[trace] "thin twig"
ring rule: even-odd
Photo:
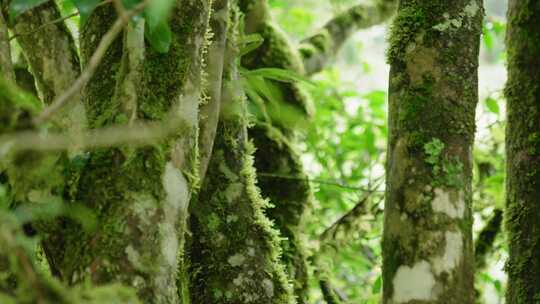
[[[124,6],[121,1],[122,0],[112,0],[112,2],[120,18],[124,19],[125,23],[129,22],[129,18],[127,14],[127,12]]]
[[[5,134],[0,135],[0,158],[9,153],[32,150],[45,152],[60,151],[72,149],[79,150],[116,147],[124,145],[141,146],[147,146],[152,145],[174,134],[181,126],[185,122],[177,118],[173,118],[164,122],[136,122],[131,125],[118,125],[89,130],[75,136],[73,136],[68,133],[45,133],[31,130]]]
[[[270,173],[261,172],[256,175],[262,177],[275,178],[291,180],[295,180],[308,182],[321,184],[334,186],[342,188],[347,189],[362,191],[372,191],[365,187],[352,186],[334,181],[327,180],[321,179],[315,179],[299,177],[287,175],[276,174]]]
[[[318,239],[322,242],[324,242],[330,238],[334,238],[340,226],[351,218],[355,218],[360,214],[366,203],[373,193],[378,192],[377,190],[381,183],[382,185],[382,181],[378,181],[374,188],[370,190],[368,190],[361,200],[349,211],[343,215],[323,232]]]
[[[132,9],[127,12],[126,11],[127,19],[122,18],[118,18],[108,32],[104,35],[97,48],[90,59],[87,68],[83,71],[79,77],[72,85],[72,86],[54,100],[51,105],[44,109],[42,113],[34,119],[34,123],[38,125],[46,121],[57,111],[67,103],[68,103],[71,97],[82,89],[92,77],[94,73],[109,47],[123,28],[126,25],[130,18],[141,12],[149,0],[147,0],[140,3]]]

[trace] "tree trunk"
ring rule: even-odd
[[[507,40],[508,52],[508,82],[505,90],[508,112],[508,122],[506,134],[507,168],[507,216],[506,225],[509,236],[509,260],[507,266],[508,278],[507,303],[537,303],[540,298],[540,112],[540,75],[537,70],[540,63],[540,2],[531,0],[509,0]]]
[[[134,287],[142,301],[156,303],[178,303],[177,275],[183,243],[188,207],[192,189],[196,187],[198,174],[197,151],[198,110],[200,93],[202,54],[206,43],[206,32],[210,8],[208,0],[185,0],[178,2],[171,14],[172,43],[168,53],[161,54],[145,46],[143,20],[132,23],[124,30],[124,37],[119,37],[111,46],[86,89],[85,101],[90,127],[97,128],[114,124],[132,124],[135,119],[150,121],[178,121],[175,135],[155,145],[143,148],[122,147],[96,150],[83,157],[84,167],[74,178],[78,188],[74,199],[83,202],[97,213],[99,224],[96,232],[82,231],[75,223],[67,223],[64,243],[66,248],[60,264],[63,277],[72,284],[90,278],[94,283],[122,282]],[[97,8],[89,18],[81,33],[81,54],[85,65],[94,52],[101,38],[117,17],[112,5],[104,5]]]
[[[388,55],[391,66],[389,96],[389,127],[390,133],[387,164],[387,182],[383,245],[383,303],[474,303],[473,275],[474,270],[472,240],[471,183],[472,149],[475,127],[475,109],[477,102],[477,74],[480,32],[483,13],[481,1],[405,0],[400,2],[397,19],[393,23]]]
[[[238,85],[238,75],[234,51],[237,46],[237,25],[238,12],[235,4],[231,4],[232,14],[227,43],[229,47],[224,58],[228,58],[222,86],[221,115],[214,147],[208,170],[196,202],[191,209],[191,225],[193,237],[191,247],[191,303],[294,303],[292,292],[279,259],[279,242],[277,235],[270,222],[263,213],[268,204],[261,196],[257,187],[252,157],[253,147],[247,137],[246,99]]]

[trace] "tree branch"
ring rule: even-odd
[[[213,38],[206,55],[206,71],[207,76],[206,91],[208,98],[205,103],[201,105],[200,109],[199,134],[199,155],[200,159],[199,172],[199,176],[202,182],[206,173],[212,152],[218,123],[221,106],[222,88],[222,80],[225,56],[233,56],[233,54],[226,54],[226,46],[229,15],[228,0],[214,0],[212,6],[212,13],[210,22]]]
[[[489,253],[493,248],[494,242],[497,236],[500,231],[503,218],[503,212],[499,209],[495,209],[493,215],[490,219],[486,225],[481,231],[476,242],[475,247],[475,257],[476,269],[482,269],[486,264],[486,258]]]
[[[352,190],[365,191],[373,191],[363,187],[353,186],[341,183],[337,181],[328,180],[322,179],[315,179],[304,177],[300,177],[288,175],[278,174],[263,172],[258,172],[257,175],[263,178],[273,178],[291,180],[301,181],[326,185],[335,186],[341,188]]]
[[[367,192],[359,202],[350,211],[346,213],[330,226],[320,235],[319,240],[321,243],[325,243],[332,239],[334,239],[339,231],[340,229],[346,229],[351,226],[356,219],[361,215],[365,213],[364,207],[366,203],[373,193],[377,192],[378,187],[383,182],[378,182],[373,188],[372,190],[368,190]]]
[[[338,52],[349,37],[358,30],[367,28],[382,23],[391,17],[394,12],[397,5],[397,0],[380,0],[375,4],[367,5],[363,4],[357,5],[338,15],[331,20],[316,34],[302,41],[300,45],[299,50],[303,60],[306,75],[311,75],[321,71]]]

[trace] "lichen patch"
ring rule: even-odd
[[[463,241],[461,232],[457,232],[447,231],[445,234],[445,250],[442,256],[435,257],[432,261],[433,271],[438,275],[444,272],[451,274],[454,269],[460,262],[462,258],[463,246]]]
[[[241,254],[236,254],[228,258],[228,262],[231,266],[236,267],[241,266],[244,262],[246,258]]]
[[[453,199],[454,194],[439,188],[434,190],[435,197],[432,202],[433,211],[445,214],[451,218],[463,218],[465,210],[465,203],[463,195],[460,192],[459,195],[454,195],[458,198]]]
[[[437,295],[434,290],[436,283],[433,273],[431,272],[430,265],[427,261],[420,261],[411,267],[403,265],[397,271],[394,277],[393,282],[394,291],[393,296],[393,303],[406,303],[413,300],[420,301],[428,301],[436,299]]]

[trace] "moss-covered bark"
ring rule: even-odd
[[[200,97],[202,54],[205,46],[210,0],[184,0],[177,3],[171,15],[172,42],[168,54],[159,53],[146,45],[144,52],[144,61],[140,62],[141,49],[130,49],[130,42],[142,41],[142,32],[134,28],[129,29],[112,44],[85,90],[85,102],[90,126],[94,128],[115,124],[128,123],[134,119],[152,121],[176,122],[179,127],[177,135],[152,146],[137,149],[128,147],[96,150],[81,157],[83,166],[72,178],[78,188],[72,199],[83,203],[96,212],[99,222],[97,230],[92,232],[83,231],[77,224],[66,221],[64,235],[64,254],[59,257],[58,266],[66,280],[71,283],[81,282],[88,279],[95,283],[122,282],[134,287],[143,301],[155,303],[178,303],[177,275],[183,244],[188,205],[192,191],[197,186],[197,156],[198,110]],[[117,17],[111,4],[96,8],[81,31],[81,55],[84,63],[90,58],[102,37]],[[126,96],[127,82],[133,82],[131,89]]]
[[[283,239],[281,245],[283,251],[282,260],[286,267],[287,273],[294,286],[295,295],[299,303],[307,303],[307,292],[308,270],[306,258],[299,230],[304,211],[310,203],[312,198],[312,192],[303,171],[302,165],[291,144],[294,139],[294,130],[284,122],[271,116],[271,121],[249,128],[249,138],[253,139],[256,148],[255,157],[255,165],[257,172],[269,174],[259,178],[259,184],[263,197],[269,198],[272,208],[268,209],[267,214],[279,230]],[[304,74],[303,65],[298,52],[289,41],[285,34],[271,21],[267,6],[265,1],[247,1],[240,1],[240,5],[246,16],[246,32],[260,34],[264,40],[261,46],[242,58],[242,65],[248,69],[271,68],[285,69],[300,75]],[[298,84],[271,82],[284,97],[283,104],[278,107],[285,107],[283,111],[295,111],[292,115],[309,116],[313,112],[311,101],[305,91]],[[298,177],[296,181],[277,178],[273,175],[288,175]]]
[[[507,265],[508,283],[506,298],[507,303],[538,303],[540,298],[540,217],[540,75],[537,68],[540,64],[540,2],[531,0],[509,0],[507,41],[508,51],[508,81],[505,93],[507,101],[508,119],[506,138],[507,164],[507,205],[506,224],[509,242],[509,260]]]
[[[268,173],[259,176],[259,185],[262,195],[270,200],[272,207],[268,209],[266,213],[280,231],[283,238],[281,242],[282,252],[282,259],[289,277],[293,284],[298,303],[307,303],[308,272],[307,258],[302,238],[301,230],[303,222],[304,212],[312,202],[312,190],[303,171],[303,167],[296,152],[289,142],[283,139],[281,140],[268,133],[268,126],[256,126],[249,129],[249,136],[253,141],[256,148],[255,155],[255,167],[258,173]],[[291,176],[297,178],[296,180],[284,179],[278,176]]]
[[[247,133],[246,102],[239,84],[235,56],[238,12],[233,8],[232,24],[229,31],[227,65],[223,82],[222,109],[212,156],[210,160],[208,170],[196,203],[191,206],[191,226],[193,235],[190,252],[191,296],[192,303],[293,303],[294,299],[282,265],[279,260],[279,242],[277,234],[271,227],[271,222],[262,214],[268,203],[261,197],[256,184],[252,155],[254,147],[248,142]]]
[[[51,103],[53,99],[71,86],[80,73],[80,66],[79,59],[73,38],[63,22],[51,22],[61,17],[59,10],[54,1],[48,1],[22,14],[15,19],[12,28],[17,37],[17,41],[20,45],[29,67],[36,81],[38,92],[42,101],[46,104]],[[72,100],[54,119],[68,131],[74,133],[81,130],[85,125],[85,115],[81,100],[81,93],[73,95]]]
[[[387,166],[387,180],[383,244],[383,303],[474,303],[473,277],[474,267],[472,241],[471,186],[472,146],[475,128],[475,109],[477,102],[477,76],[479,41],[483,13],[482,4],[479,0],[437,1],[425,0],[406,0],[400,2],[397,16],[392,27],[388,55],[391,64],[389,98],[389,123],[390,133]]]

